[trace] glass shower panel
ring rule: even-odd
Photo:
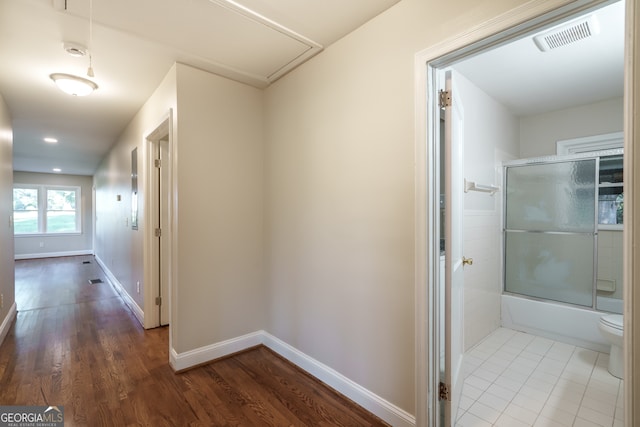
[[[506,228],[520,230],[586,232],[593,232],[595,227],[596,163],[595,159],[536,164],[510,167],[507,170]]]
[[[505,233],[505,291],[550,300],[593,307],[595,239],[596,232],[597,161],[593,158],[555,162],[514,165],[506,168]]]
[[[593,302],[593,261],[594,253],[593,236],[588,234],[557,234],[514,232],[506,232],[506,266],[505,277],[506,291],[533,297],[591,307]]]

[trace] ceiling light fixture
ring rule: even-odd
[[[57,173],[61,172],[61,169],[59,168],[53,168],[52,171]]]
[[[62,73],[54,73],[49,76],[63,92],[75,96],[85,96],[91,94],[94,90],[98,89],[98,85],[93,81],[73,75]]]
[[[46,137],[42,139],[48,143],[54,144],[58,142],[59,141],[55,138],[51,137]]]

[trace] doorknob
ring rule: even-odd
[[[467,258],[463,256],[462,259],[463,266],[466,265],[473,265],[473,259],[471,258]]]

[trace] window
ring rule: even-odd
[[[70,187],[35,185],[15,185],[13,192],[14,226],[14,235],[81,233],[80,220],[81,216],[80,187]]]

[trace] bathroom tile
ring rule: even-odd
[[[530,351],[528,346],[519,356],[519,360],[526,361],[525,365],[532,366],[536,367],[545,356],[541,353],[537,353],[534,351]]]
[[[511,403],[506,409],[504,413],[516,419],[529,425],[533,425],[538,414],[533,411],[517,405],[515,403]]]
[[[477,401],[501,413],[505,410],[511,400],[504,399],[500,397],[487,392],[485,392]]]
[[[494,383],[515,392],[519,391],[522,386],[524,385],[524,381],[521,381],[515,380],[503,374],[503,375],[498,378]]]
[[[551,383],[534,377],[532,373],[532,376],[525,382],[525,387],[530,387],[539,391],[547,395],[551,392],[555,385],[555,381]]]
[[[581,408],[584,407],[591,409],[608,416],[613,418],[615,413],[615,403],[611,403],[604,401],[592,398],[585,395],[583,399],[581,404]]]
[[[554,392],[566,392],[573,395],[578,394],[581,396],[585,393],[587,386],[586,384],[581,383],[569,380],[564,378],[560,378],[556,384],[554,388]]]
[[[588,364],[592,366],[594,365],[598,357],[599,353],[595,351],[581,348],[577,348],[573,355],[571,359],[574,364],[578,362]]]
[[[526,372],[526,368],[520,367],[510,367],[506,369],[500,377],[504,377],[516,382],[520,383],[521,385],[524,384],[531,374],[531,372]]]
[[[467,412],[456,422],[456,427],[491,427],[492,424],[479,418],[476,416]]]
[[[546,373],[553,376],[557,379],[558,376],[562,373],[565,368],[567,363],[552,359],[545,358],[537,365],[536,371]]]
[[[602,427],[602,425],[590,421],[582,418],[577,418],[574,422],[573,427]]]
[[[543,416],[539,416],[536,420],[533,426],[536,427],[566,427],[572,425],[562,424],[555,420],[547,418]]]
[[[467,396],[463,394],[460,398],[458,405],[459,411],[467,411],[475,401]]]
[[[526,347],[526,351],[540,355],[546,354],[552,346],[554,341],[545,338],[537,337]]]
[[[520,332],[500,328],[466,354],[464,369],[470,374],[465,378],[462,397],[459,406],[457,426],[542,426],[555,427],[574,426],[581,427],[597,426],[620,427],[624,425],[623,394],[623,382],[607,373],[608,355]]]
[[[599,412],[584,406],[581,407],[576,417],[588,420],[601,426],[611,426],[614,420],[613,416],[608,416]]]
[[[479,418],[492,424],[498,419],[502,412],[488,406],[478,401],[476,401],[469,409],[467,412],[474,415]]]
[[[494,424],[495,427],[530,427],[531,424],[523,422],[505,413],[503,413],[498,420]]]
[[[558,396],[553,394],[549,396],[549,397],[545,405],[551,407],[558,408],[573,415],[577,414],[581,404],[581,396],[576,399],[572,396],[562,395]]]
[[[592,380],[587,387],[585,392],[585,396],[593,399],[602,401],[610,404],[615,405],[617,398],[617,387],[612,388],[610,387],[599,385],[594,385]]]
[[[529,381],[535,380],[536,381],[540,381],[550,385],[553,387],[558,381],[558,375],[554,375],[546,372],[538,368],[530,375]]]
[[[575,413],[564,411],[563,409],[550,405],[546,405],[541,411],[539,416],[547,419],[564,426],[570,426],[572,425],[576,415]]]
[[[501,374],[506,368],[506,367],[505,363],[498,363],[497,360],[497,356],[494,356],[493,358],[483,363],[480,367],[480,369],[483,369],[490,372],[497,374]]]
[[[529,394],[519,393],[512,399],[512,403],[537,413],[541,411],[544,406],[545,402],[545,397],[542,397],[543,400],[541,400],[541,396],[533,396]]]
[[[463,386],[462,390],[462,394],[475,401],[478,398],[482,395],[483,391],[484,390],[478,389],[478,388],[466,383]]]
[[[464,384],[472,386],[478,389],[479,390],[484,391],[493,383],[490,381],[488,381],[480,377],[478,377],[474,372],[474,374],[470,376],[464,380]]]
[[[568,368],[561,374],[560,378],[566,380],[572,381],[586,386],[588,384],[590,377],[590,371],[586,373],[582,373],[574,372],[567,370]]]
[[[535,370],[536,366],[529,365],[529,364],[520,360],[516,360],[505,370],[504,374],[508,375],[514,379],[519,380],[524,382]]]
[[[499,377],[499,373],[496,373],[488,370],[482,367],[480,367],[474,372],[473,376],[477,377],[489,383],[489,384],[492,383]]]
[[[517,391],[512,390],[495,383],[486,390],[486,393],[489,393],[499,397],[508,401],[510,401],[514,398],[517,393]]]

